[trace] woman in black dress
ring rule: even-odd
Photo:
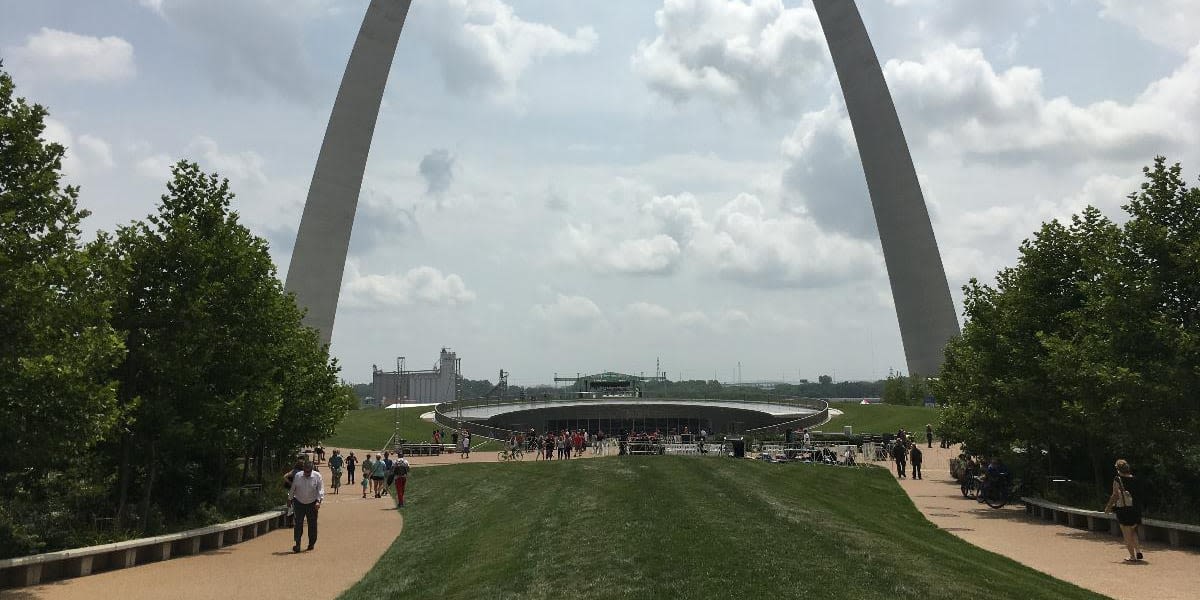
[[[1141,561],[1143,557],[1138,536],[1137,528],[1142,522],[1141,509],[1144,504],[1144,495],[1140,480],[1132,475],[1130,465],[1122,459],[1116,462],[1115,466],[1117,474],[1112,483],[1112,492],[1104,512],[1115,511],[1129,555],[1127,562],[1134,562]]]

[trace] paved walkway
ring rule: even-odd
[[[1128,555],[1119,537],[1076,529],[1027,516],[1022,505],[1011,506],[998,510],[962,497],[958,485],[950,477],[949,466],[952,450],[922,448],[925,457],[922,480],[905,479],[898,481],[921,512],[934,524],[979,547],[1006,556],[1034,569],[1119,600],[1194,600],[1200,597],[1200,551],[1174,549],[1159,543],[1143,544],[1146,563],[1130,564],[1122,562]]]
[[[162,600],[254,599],[258,600],[333,599],[360,580],[401,533],[403,521],[390,498],[362,498],[361,486],[344,484],[339,495],[328,489],[319,517],[319,540],[315,551],[292,554],[292,529],[280,529],[244,542],[197,555],[24,588],[0,591],[0,600]],[[470,459],[460,459],[458,454],[429,457],[409,457],[414,467],[497,461],[497,451],[472,453]],[[367,450],[353,449],[357,457],[365,457]],[[328,476],[328,470],[322,465],[321,473]]]
[[[295,589],[306,589],[305,598],[334,598],[361,579],[400,533],[404,523],[389,499],[361,498],[360,486],[343,486],[341,495],[328,494],[321,513],[320,541],[316,550],[295,555],[290,552],[291,530],[280,530],[219,550],[128,569],[1,592],[0,600],[65,600],[109,598],[114,600],[240,598],[269,600],[295,598]],[[1152,543],[1145,546],[1146,563],[1131,565],[1122,562],[1126,554],[1119,538],[1071,528],[1028,517],[1019,505],[996,510],[962,497],[948,470],[949,450],[925,449],[925,480],[900,480],[900,484],[923,514],[936,525],[977,546],[1011,558],[1027,566],[1119,600],[1194,600],[1200,596],[1200,553]],[[497,461],[497,452],[473,452],[470,459],[460,459],[458,454],[409,458],[414,467]],[[356,456],[363,457],[366,451],[355,450]]]

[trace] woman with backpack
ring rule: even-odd
[[[1112,482],[1112,492],[1103,512],[1115,512],[1129,556],[1125,562],[1138,562],[1143,559],[1137,527],[1142,523],[1141,509],[1145,501],[1144,491],[1140,481],[1134,477],[1127,461],[1121,459],[1116,461],[1115,466],[1117,473]]]

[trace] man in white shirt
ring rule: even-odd
[[[312,462],[306,461],[303,465],[302,471],[294,476],[288,495],[288,505],[294,509],[294,541],[293,552],[300,552],[300,546],[303,530],[303,523],[306,518],[308,522],[308,551],[313,549],[317,539],[317,515],[325,494],[321,474],[313,469]]]

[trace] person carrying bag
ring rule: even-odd
[[[1140,562],[1143,558],[1137,528],[1142,523],[1141,506],[1145,504],[1141,482],[1133,476],[1128,462],[1122,459],[1117,461],[1115,465],[1117,473],[1112,482],[1112,491],[1104,512],[1114,512],[1121,529],[1129,557],[1125,562]]]

